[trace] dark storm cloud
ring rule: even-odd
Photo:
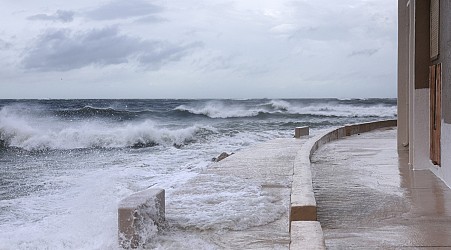
[[[371,56],[379,51],[381,49],[366,49],[362,50],[352,51],[348,56],[348,57],[359,56],[369,56],[367,57]]]
[[[121,0],[116,0],[108,3],[90,11],[87,13],[87,17],[96,20],[107,20],[122,19],[134,17],[141,17],[149,15],[153,15],[161,12],[162,8],[161,7],[142,0],[129,0],[125,1]]]
[[[95,29],[83,32],[76,33],[66,29],[52,31],[48,31],[39,37],[34,45],[28,50],[22,62],[24,69],[40,71],[64,71],[81,68],[89,65],[104,66],[133,62],[135,59],[140,67],[152,69],[157,69],[167,63],[178,60],[189,52],[194,48],[201,46],[198,42],[187,45],[181,46],[162,41],[145,40],[120,34],[116,27],[109,27],[101,29]]]
[[[75,13],[72,11],[57,10],[54,14],[50,15],[46,14],[39,14],[31,16],[30,16],[26,19],[31,20],[50,21],[70,22],[73,21],[73,17]]]

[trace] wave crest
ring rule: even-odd
[[[205,105],[192,107],[185,105],[181,105],[175,108],[176,111],[186,112],[197,115],[203,115],[212,118],[230,118],[249,117],[253,117],[259,114],[260,110],[252,109],[246,109],[245,107],[238,105],[231,105],[227,106],[222,102],[216,101],[212,101],[204,104]]]
[[[286,101],[282,100],[271,100],[269,104],[274,110],[287,111],[292,107],[290,103]]]
[[[23,117],[7,109],[3,108],[0,112],[0,145],[7,147],[15,147],[27,150],[70,149],[93,148],[116,148],[131,147],[136,148],[153,146],[158,145],[179,147],[191,143],[196,142],[198,139],[205,138],[214,132],[214,128],[205,126],[194,126],[178,129],[161,128],[155,125],[152,121],[148,120],[140,122],[128,123],[109,123],[100,121],[94,122],[87,122],[69,123],[60,121],[56,122],[50,120],[38,121],[33,120],[31,116]]]

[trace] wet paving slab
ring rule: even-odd
[[[416,249],[432,248],[443,249],[451,249],[451,190],[429,170],[413,171],[408,167],[408,152],[402,152],[398,154],[396,146],[396,129],[386,129],[348,137],[325,145],[318,150],[312,158],[312,170],[315,196],[317,200],[318,218],[322,227],[328,249],[397,249],[401,248]]]

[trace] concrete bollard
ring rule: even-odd
[[[309,135],[309,128],[308,126],[305,126],[301,127],[296,127],[295,130],[295,138],[300,138],[301,136],[305,136]]]
[[[163,226],[165,219],[165,189],[148,189],[134,194],[124,199],[119,203],[118,212],[118,225],[119,243],[122,248],[137,248],[141,246],[150,238],[158,232],[158,228]]]

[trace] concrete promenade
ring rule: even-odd
[[[246,229],[241,231],[229,232],[222,232],[221,238],[226,244],[220,247],[239,249],[288,249],[290,244],[289,219],[289,209],[292,177],[293,175],[293,164],[295,157],[305,140],[295,139],[278,139],[269,141],[241,151],[237,153],[236,157],[232,156],[212,166],[207,172],[219,175],[232,176],[245,179],[254,183],[258,183],[261,187],[261,191],[272,197],[277,198],[273,201],[284,209],[278,218],[267,224]],[[269,214],[261,216],[271,216]]]
[[[198,210],[209,216],[217,215],[217,217],[204,217],[204,228],[196,229],[200,225],[195,225],[193,230],[182,229],[180,233],[189,237],[195,236],[214,245],[218,249],[288,249],[290,244],[289,218],[291,186],[293,175],[293,162],[305,139],[288,138],[271,140],[240,151],[217,163],[212,164],[203,172],[186,183],[187,189],[171,195],[181,197],[186,196],[193,197],[193,192],[210,192],[214,196],[218,196],[215,200],[207,199],[202,203],[193,203],[193,207],[181,207],[176,204],[166,206],[169,218],[173,214],[179,214],[178,220],[195,216]],[[205,185],[213,185],[207,189],[195,187]]]
[[[408,153],[402,153],[398,156],[396,145],[396,129],[392,128],[354,135],[323,145],[313,156],[311,165],[313,177],[313,182],[317,206],[317,215],[322,227],[328,249],[397,249],[401,248],[416,249],[432,248],[437,249],[451,249],[451,191],[444,183],[428,170],[418,171],[411,171],[407,163]]]

